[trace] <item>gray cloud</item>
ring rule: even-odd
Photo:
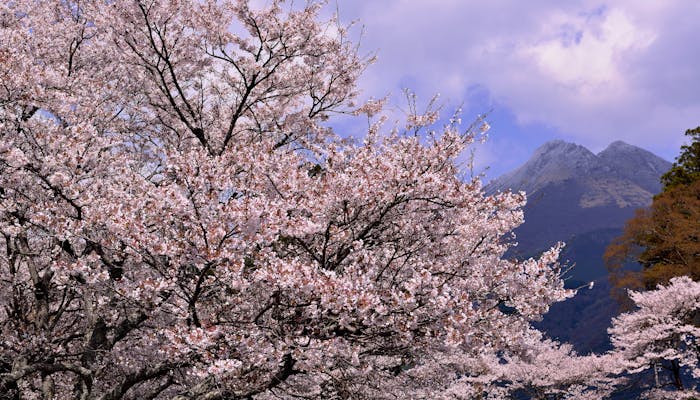
[[[426,99],[436,92],[453,105],[469,98],[469,88],[480,87],[487,93],[490,104],[474,105],[486,108],[494,104],[508,109],[523,130],[542,125],[553,128],[562,137],[599,150],[612,140],[621,139],[650,149],[671,159],[683,140],[683,130],[700,124],[700,80],[697,72],[700,59],[700,43],[697,39],[697,22],[700,18],[700,3],[693,1],[617,1],[607,4],[585,0],[561,2],[557,1],[473,1],[445,0],[433,1],[401,0],[361,1],[339,0],[340,17],[345,20],[359,18],[365,29],[362,48],[378,51],[379,61],[369,69],[362,82],[366,94],[378,96],[390,91],[396,96],[402,87],[409,87]],[[494,143],[487,152],[496,154],[498,145]],[[494,135],[510,134],[496,131]]]

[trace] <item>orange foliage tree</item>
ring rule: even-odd
[[[650,208],[638,210],[635,216],[627,222],[623,234],[612,242],[606,250],[604,257],[613,287],[613,295],[624,302],[626,295],[626,289],[653,289],[660,283],[666,283],[673,277],[686,275],[696,281],[700,280],[700,180],[697,171],[700,164],[700,127],[685,132],[692,140],[691,145],[684,145],[672,169],[662,177],[664,191],[655,197]],[[625,267],[629,261],[636,261],[643,267],[639,272]]]

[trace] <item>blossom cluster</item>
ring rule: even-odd
[[[5,243],[0,265],[0,392],[19,398],[168,398],[191,399],[244,398],[503,398],[518,390],[537,388],[547,394],[587,395],[610,384],[598,356],[585,357],[588,369],[574,373],[577,357],[569,347],[548,340],[530,326],[555,303],[573,295],[560,280],[559,244],[536,258],[518,261],[503,256],[512,245],[511,231],[523,222],[524,193],[483,194],[479,179],[463,180],[456,160],[475,138],[490,128],[483,118],[464,133],[454,123],[424,136],[420,133],[438,120],[437,110],[411,111],[405,128],[384,132],[383,99],[356,106],[356,81],[370,59],[361,57],[336,18],[322,20],[322,3],[289,4],[276,0],[259,9],[245,1],[130,1],[40,2],[21,0],[0,4],[0,227]],[[364,114],[372,121],[364,143],[348,141],[325,124],[333,113]],[[695,361],[682,349],[670,354],[657,348],[657,355],[685,366]],[[687,325],[669,335],[690,346],[697,332]],[[628,349],[622,328],[614,328],[618,347]]]

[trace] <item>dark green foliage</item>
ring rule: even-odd
[[[661,180],[664,186],[664,192],[679,185],[688,185],[696,180],[700,179],[700,127],[687,130],[685,133],[691,140],[690,144],[681,146],[681,153],[674,163],[672,169],[662,176]]]

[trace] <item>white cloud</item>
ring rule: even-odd
[[[643,51],[655,40],[655,34],[635,25],[623,11],[615,9],[599,17],[559,15],[552,21],[546,22],[545,28],[554,27],[553,38],[522,49],[523,55],[532,57],[539,68],[556,82],[584,90],[595,89],[605,84],[618,84],[624,79],[617,65],[625,52]]]

